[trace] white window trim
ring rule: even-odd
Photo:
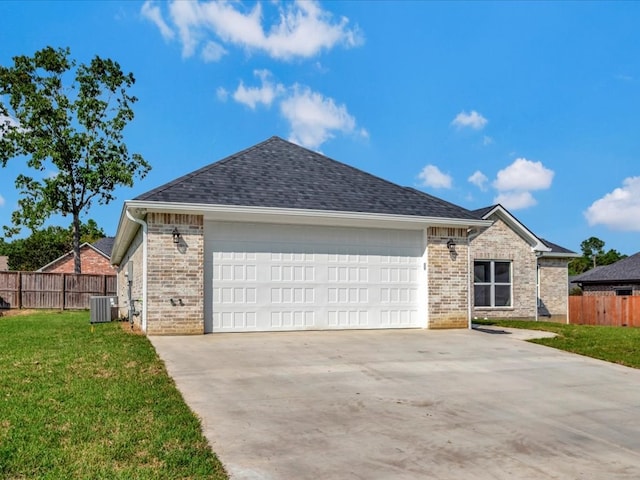
[[[475,306],[475,294],[474,297],[474,308],[478,310],[514,310],[513,287],[513,261],[504,259],[474,259],[474,269],[477,262],[486,262],[490,263],[490,268],[491,282],[476,282],[474,277],[474,290],[477,284],[481,286],[489,285],[491,294],[490,296],[492,305],[484,306]],[[495,285],[502,286],[509,285],[510,288],[509,293],[510,305],[506,306],[495,306]],[[509,263],[509,273],[510,283],[495,283],[495,263]]]

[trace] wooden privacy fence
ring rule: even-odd
[[[115,275],[78,274],[58,273],[19,272],[0,272],[0,309],[17,308],[50,309],[90,309],[90,296],[117,295],[117,283]]]
[[[586,296],[569,296],[569,315],[570,323],[575,324],[597,325],[620,326],[640,327],[640,296]]]

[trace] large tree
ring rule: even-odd
[[[597,237],[591,237],[581,242],[582,257],[572,259],[569,263],[569,275],[578,275],[598,266],[609,265],[628,256],[623,254],[612,248],[605,253],[605,242]]]
[[[13,67],[0,66],[0,162],[4,167],[10,159],[24,159],[31,172],[18,175],[15,184],[20,193],[19,209],[12,213],[12,227],[4,227],[7,235],[16,234],[24,225],[35,232],[53,213],[71,217],[75,271],[80,274],[81,215],[89,210],[94,201],[105,205],[115,198],[113,192],[117,186],[132,186],[136,177],[143,178],[151,167],[139,154],[130,154],[123,140],[123,129],[134,117],[132,106],[138,99],[127,92],[135,81],[132,73],[125,74],[117,62],[96,56],[87,64],[79,64],[70,57],[70,50],[47,47],[31,56],[15,56]]]

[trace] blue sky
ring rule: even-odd
[[[152,166],[152,172],[132,188],[117,190],[117,200],[108,206],[95,205],[86,218],[95,218],[108,234],[114,235],[123,201],[275,135],[282,137],[399,184],[415,187],[472,210],[499,202],[539,236],[579,252],[580,241],[595,235],[622,253],[633,254],[640,248],[640,2],[258,2],[25,2],[1,1],[0,64],[10,66],[12,56],[32,53],[45,46],[70,47],[74,58],[87,63],[95,54],[113,59],[135,75],[136,117],[124,132],[129,151],[141,153]],[[7,224],[18,199],[12,180],[23,170],[19,158],[0,171],[0,224]],[[67,219],[55,218],[51,222],[63,224]]]

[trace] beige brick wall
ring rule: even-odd
[[[538,261],[539,269],[539,283],[540,307],[539,309],[540,319],[544,319],[548,315],[550,320],[557,321],[566,322],[567,318],[568,300],[568,259],[550,258],[541,257]]]
[[[137,233],[128,250],[117,270],[118,282],[118,294],[119,316],[128,318],[129,312],[128,285],[128,280],[125,274],[128,269],[128,263],[132,261],[133,269],[132,298],[135,308],[140,314],[134,316],[134,324],[139,328],[141,327],[142,313],[142,289],[143,267],[143,246],[142,248],[143,234],[141,227]]]
[[[471,258],[470,271],[473,275],[473,260],[500,260],[512,262],[512,306],[495,308],[479,307],[472,307],[472,316],[480,318],[535,318],[536,314],[537,294],[537,287],[536,256],[528,243],[500,219],[496,219],[495,223],[490,227],[471,240]],[[473,303],[473,276],[471,280],[471,299]]]
[[[151,335],[158,334],[165,335],[204,334],[203,287],[203,217],[199,215],[150,213],[147,215],[148,233],[148,278],[147,333]],[[181,233],[180,245],[173,244],[172,232],[175,227]]]
[[[465,228],[429,227],[427,231],[428,309],[429,320],[428,327],[433,329],[446,328],[468,328],[468,256],[467,233]],[[447,249],[447,242],[452,238],[456,244],[454,255]]]

